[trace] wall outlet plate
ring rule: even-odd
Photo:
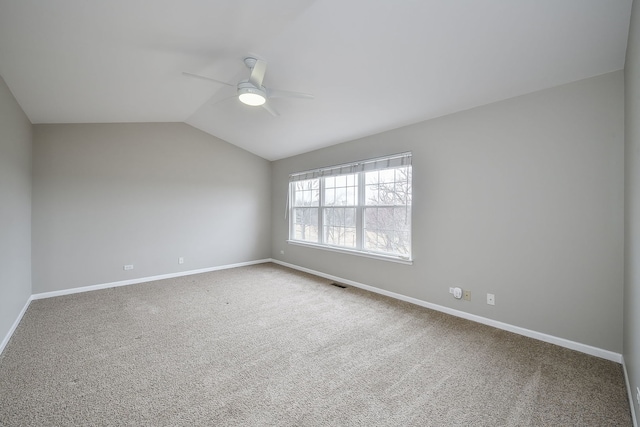
[[[123,268],[125,270],[131,270],[133,269],[133,265],[124,265]]]
[[[471,299],[471,291],[469,290],[465,290],[463,296],[464,296],[464,300],[470,301]]]
[[[490,305],[495,305],[495,295],[493,294],[487,293],[487,304]]]

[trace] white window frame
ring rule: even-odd
[[[408,264],[412,264],[412,249],[410,243],[408,256],[392,253],[372,251],[364,248],[364,212],[366,207],[365,192],[366,187],[365,176],[367,172],[404,167],[412,167],[411,161],[412,157],[411,153],[402,153],[389,156],[296,173],[290,175],[289,180],[287,207],[287,212],[289,224],[289,238],[287,242],[291,244],[356,255]],[[312,242],[294,239],[294,194],[293,183],[311,179],[319,179],[319,204],[312,208],[317,209],[318,223],[318,242]],[[348,247],[329,244],[324,242],[324,209],[336,207],[355,208],[356,214],[356,247]],[[356,206],[346,205],[327,205],[325,199],[325,177],[342,176],[355,174],[357,186]],[[405,205],[410,222],[412,208],[412,204]]]

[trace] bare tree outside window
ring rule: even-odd
[[[409,256],[411,246],[411,210],[412,186],[411,167],[401,167],[397,168],[368,172],[365,175],[364,239],[364,249],[378,252],[393,253]]]
[[[355,248],[357,244],[356,217],[356,208],[358,197],[357,174],[350,174],[331,177],[325,177],[324,182],[323,217],[324,241],[326,244],[351,248]]]
[[[293,239],[298,240],[312,242],[318,242],[318,209],[320,197],[320,184],[319,179],[309,179],[311,180],[298,181],[294,182],[292,194],[293,198],[293,210],[292,214],[293,226]]]

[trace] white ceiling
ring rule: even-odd
[[[271,161],[480,105],[623,68],[632,0],[130,0],[0,0],[0,73],[32,123],[185,122]],[[271,100],[282,115],[274,117],[261,108],[244,106],[235,98],[211,104],[234,94],[234,88],[181,75],[182,70],[202,74],[233,83],[249,75],[241,60],[251,52],[269,63],[264,83],[267,87],[314,93],[315,100],[289,99]]]

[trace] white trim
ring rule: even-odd
[[[405,259],[398,257],[379,254],[353,249],[342,248],[334,246],[294,240],[287,240],[286,242],[290,244],[317,249],[353,255],[398,263],[403,264],[410,265],[414,264],[412,259]]]
[[[287,267],[343,283],[428,308],[525,336],[571,349],[619,363],[623,365],[635,426],[637,427],[633,403],[633,398],[628,379],[626,368],[621,354],[580,343],[530,330],[479,316],[424,301],[353,281],[281,261],[271,258],[195,270],[186,271],[116,282],[107,283],[63,290],[34,294],[28,299],[20,313],[0,345],[0,354],[1,354],[24,315],[31,301],[35,300],[108,288],[129,285],[151,281],[184,276],[208,272],[271,262]]]
[[[3,340],[0,344],[0,355],[1,355],[12,336],[18,326],[30,304],[33,298],[31,295],[27,300],[24,306]]]
[[[365,174],[370,171],[377,171],[388,168],[395,169],[406,169],[411,170],[411,162],[412,154],[408,153],[374,159],[368,161],[352,163],[291,174],[289,176],[287,204],[286,209],[289,213],[289,234],[288,243],[306,245],[319,249],[326,249],[340,252],[407,264],[412,264],[412,258],[398,253],[394,254],[368,250],[365,246],[365,218],[367,209],[380,208],[405,208],[405,215],[410,218],[412,211],[410,202],[406,200],[404,204],[395,205],[381,204],[373,204],[369,205],[365,203],[365,194],[367,187],[365,183]],[[324,223],[326,211],[335,208],[355,210],[355,230],[356,236],[354,248],[330,244],[326,236]],[[355,188],[357,197],[355,204],[345,205],[327,205],[326,194],[326,181],[330,176],[355,175],[356,183],[350,186],[348,179],[343,188]],[[311,226],[317,225],[317,241],[313,242],[295,238],[296,219],[294,213],[300,209],[317,211],[317,224],[305,224]],[[313,205],[306,205],[296,206],[294,198],[298,191],[305,194],[312,190],[304,186],[297,190],[298,183],[308,181],[318,181],[318,203],[307,201]],[[410,173],[402,179],[398,179],[395,183],[405,182],[411,184]],[[369,169],[363,166],[370,165],[377,165],[378,162],[386,163],[386,166],[376,167]],[[391,159],[401,159],[400,164],[391,164]]]
[[[32,300],[42,299],[91,291],[96,290],[129,285],[164,279],[172,278],[214,271],[227,269],[271,262],[271,258],[225,265],[195,270],[185,271],[121,281],[87,286],[62,290],[33,294],[29,298],[0,345],[0,355],[1,355],[27,310]]]
[[[47,298],[97,290],[141,283],[165,279],[179,277],[209,272],[252,265],[270,262],[270,258],[252,261],[239,263],[201,269],[166,274],[139,278],[115,282],[106,283],[74,288],[35,294],[31,296],[32,300],[42,299]]]
[[[532,338],[557,345],[618,363],[622,363],[622,355],[618,353],[546,334],[483,317],[436,304],[431,303],[407,296],[350,280],[284,262],[275,259],[271,259],[274,263],[308,273],[346,284],[424,307],[483,324]]]
[[[628,395],[631,411],[633,426],[638,427],[638,422],[635,411],[635,403],[633,395],[633,389],[631,385],[625,361],[622,355],[622,362],[624,377]]]

